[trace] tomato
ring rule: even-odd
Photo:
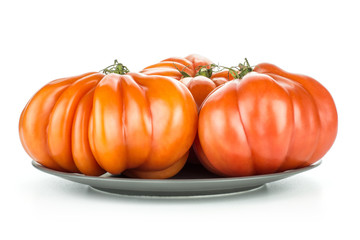
[[[89,73],[78,76],[60,79],[51,82],[38,91],[27,104],[21,115],[19,125],[20,139],[27,153],[36,161],[46,167],[60,171],[79,172],[88,175],[101,175],[106,171],[112,174],[124,174],[132,177],[147,178],[168,178],[180,171],[187,159],[188,152],[195,137],[197,125],[197,109],[191,94],[185,86],[177,81],[166,77],[131,73],[124,75],[113,73],[106,75],[99,73]]]
[[[203,101],[211,91],[212,91],[218,86],[228,81],[233,79],[233,75],[229,74],[228,70],[222,70],[222,71],[213,73],[211,67],[212,61],[202,56],[196,54],[192,54],[184,58],[179,58],[175,57],[166,59],[156,64],[154,64],[143,69],[141,72],[148,75],[155,75],[168,76],[178,80],[185,84],[192,94],[199,108]]]
[[[90,146],[99,164],[110,173],[118,174],[126,170],[125,174],[135,177],[150,178],[166,178],[175,175],[185,164],[189,150],[194,140],[197,128],[197,111],[195,103],[188,89],[177,81],[170,78],[159,76],[149,76],[137,73],[130,73],[125,75],[110,74],[103,78],[95,90],[94,97],[94,104],[89,127]]]
[[[201,107],[199,115],[198,136],[194,144],[195,151],[202,164],[209,170],[219,175],[226,176],[244,176],[274,173],[307,166],[312,164],[322,158],[331,147],[336,137],[338,121],[335,104],[329,92],[318,82],[312,78],[298,74],[288,73],[272,64],[264,63],[256,66],[253,72],[247,74],[241,80],[237,79],[227,83],[210,94]]]

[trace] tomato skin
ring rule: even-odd
[[[313,154],[312,159],[319,159],[326,154],[326,153],[330,148],[335,140],[337,134],[338,118],[335,104],[329,92],[318,82],[314,79],[310,77],[303,75],[290,73],[286,72],[272,64],[264,63],[256,66],[254,70],[255,71],[260,73],[264,73],[276,78],[280,78],[281,77],[291,79],[297,82],[302,85],[305,90],[310,93],[314,101],[317,108],[321,124],[321,128],[318,145],[319,146]]]
[[[189,77],[181,79],[180,82],[181,82],[189,89],[193,96],[198,108],[199,108],[204,100],[208,95],[210,92],[214,90],[217,86],[212,80],[206,77],[202,76],[198,76],[196,77]]]
[[[212,64],[213,62],[209,59],[205,57],[198,54],[191,54],[187,56],[184,58],[188,60],[192,63],[195,70],[196,71],[198,71],[200,66],[206,66]]]
[[[213,63],[212,61],[202,56],[196,54],[192,54],[184,58],[174,57],[165,59],[158,63],[149,66],[144,68],[141,72],[147,75],[153,75],[168,76],[178,80],[182,79],[184,77],[180,71],[184,71],[189,77],[195,77],[201,66],[207,66]],[[224,77],[222,75],[218,77]]]
[[[47,128],[49,121],[49,116],[54,106],[61,95],[71,84],[80,79],[94,73],[86,73],[81,75],[67,78],[58,79],[49,83],[42,88],[30,99],[21,114],[19,124],[19,133],[21,142],[25,150],[29,155],[32,158],[39,163],[49,168],[61,171],[65,171],[52,157],[49,152],[47,141]]]
[[[94,92],[94,106],[89,127],[90,146],[98,162],[104,169],[113,174],[118,174],[127,169],[129,174],[146,177],[151,171],[162,171],[160,175],[169,177],[164,172],[170,173],[174,172],[172,168],[180,169],[175,163],[181,160],[188,151],[195,137],[197,125],[197,111],[195,103],[188,89],[177,81],[167,77],[157,76],[151,76],[135,73],[131,73],[123,76],[112,74],[105,76]]]
[[[88,136],[89,134],[89,125],[90,117],[93,105],[93,101],[94,89],[85,94],[82,98],[78,104],[74,116],[72,128],[71,139],[71,147],[74,163],[81,173],[83,173],[86,175],[96,176],[101,175],[106,171],[100,167],[95,158],[91,150]]]
[[[149,66],[144,69],[140,72],[149,75],[153,75],[168,76],[180,81],[189,89],[193,96],[195,100],[198,107],[199,108],[204,100],[210,92],[220,85],[224,84],[228,81],[233,79],[233,78],[227,69],[219,72],[214,72],[210,78],[203,76],[198,76],[197,74],[201,66],[208,66],[212,64],[212,61],[200,55],[196,54],[191,54],[184,58],[180,58],[176,57],[168,58],[158,63]],[[190,77],[184,77],[179,71],[183,71]]]
[[[179,80],[182,78],[182,74],[178,70],[183,71],[187,74],[193,77],[196,73],[194,66],[191,62],[185,59],[177,58],[169,58],[157,63],[149,66],[144,69],[140,72],[149,75],[153,75],[168,76],[173,78]]]
[[[337,132],[337,114],[334,102],[330,94],[322,85],[312,78],[301,75],[288,73],[271,64],[259,64],[255,68],[253,73],[249,73],[241,80],[234,80],[225,84],[210,94],[201,107],[199,115],[198,136],[194,144],[194,149],[202,164],[209,170],[219,175],[226,176],[244,176],[273,173],[310,165],[320,159],[329,149],[335,140]]]
[[[29,102],[21,114],[19,125],[20,139],[27,153],[37,162],[49,168],[60,171],[79,172],[88,175],[101,175],[107,171],[113,174],[123,173],[130,176],[144,178],[168,178],[179,172],[187,160],[188,152],[196,135],[197,127],[197,112],[196,105],[188,89],[182,84],[172,78],[159,76],[148,76],[143,74],[129,73],[128,75],[110,74],[106,76],[100,73],[87,73],[79,76],[61,79],[52,82],[43,87]]]
[[[84,95],[95,88],[104,75],[100,73],[95,73],[85,77],[76,81],[64,91],[55,104],[49,117],[49,123],[47,127],[47,135],[49,152],[53,160],[54,160],[63,168],[70,172],[79,172],[73,159],[73,155],[71,146],[73,119],[74,121],[74,115],[79,102]]]

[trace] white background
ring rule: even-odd
[[[0,2],[0,51],[1,80],[0,107],[1,189],[2,195],[0,199],[1,239],[19,239],[24,237],[34,239],[119,239],[318,239],[360,239],[359,226],[360,207],[359,186],[360,111],[359,46],[360,40],[359,33],[360,13],[355,1],[222,1],[135,1],[21,1],[14,0]],[[191,53],[199,53],[221,64],[235,65],[246,57],[254,64],[266,61],[273,63],[288,71],[310,75],[319,81],[331,92],[338,108],[339,122],[338,136],[332,148],[323,159],[322,165],[314,170],[271,184],[255,192],[224,197],[189,199],[134,198],[100,194],[83,185],[70,182],[38,171],[31,166],[31,160],[21,146],[18,135],[18,120],[22,109],[33,94],[42,86],[53,79],[98,70],[110,64],[117,58],[134,72],[170,56],[183,57]]]

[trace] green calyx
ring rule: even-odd
[[[253,69],[250,65],[246,57],[245,60],[244,64],[240,64],[238,65],[239,73],[239,79],[243,78],[247,73],[248,75],[248,73],[253,71]]]
[[[196,76],[204,76],[208,78],[212,78],[211,77],[213,73],[217,69],[218,65],[214,64],[210,64],[210,65],[203,66],[199,66]]]
[[[118,60],[114,60],[114,64],[111,65],[99,71],[101,72],[107,75],[107,74],[114,73],[122,75],[124,75],[129,72],[129,69],[121,63],[118,62]]]

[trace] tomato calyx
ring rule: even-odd
[[[199,66],[197,70],[196,76],[204,76],[208,78],[211,78],[213,71],[217,71],[218,65],[214,64],[209,64],[211,65]]]
[[[196,70],[197,72],[195,76],[204,76],[208,78],[211,78],[214,68],[215,69],[219,66],[215,64],[211,64],[209,65],[199,66]],[[175,68],[181,73],[182,77],[182,78],[191,77],[189,74],[184,71],[187,68],[189,68],[189,65],[185,66],[184,68],[180,70],[175,64],[176,63],[173,63]]]
[[[107,75],[107,74],[114,73],[122,75],[124,75],[129,72],[129,69],[121,63],[118,62],[118,60],[114,60],[114,64],[111,65],[99,71],[101,72]]]
[[[228,67],[217,64],[212,64],[198,67],[196,76],[204,76],[208,78],[212,78],[211,77],[214,72],[220,72],[224,70],[227,70],[229,75],[228,80],[230,75],[235,79],[241,79],[248,73],[253,71],[253,68],[248,61],[246,57],[244,63],[240,63],[236,66]]]
[[[244,77],[248,73],[253,71],[253,69],[250,65],[246,57],[245,60],[244,64],[238,64],[239,74],[239,78],[240,76],[239,80],[240,79]]]

